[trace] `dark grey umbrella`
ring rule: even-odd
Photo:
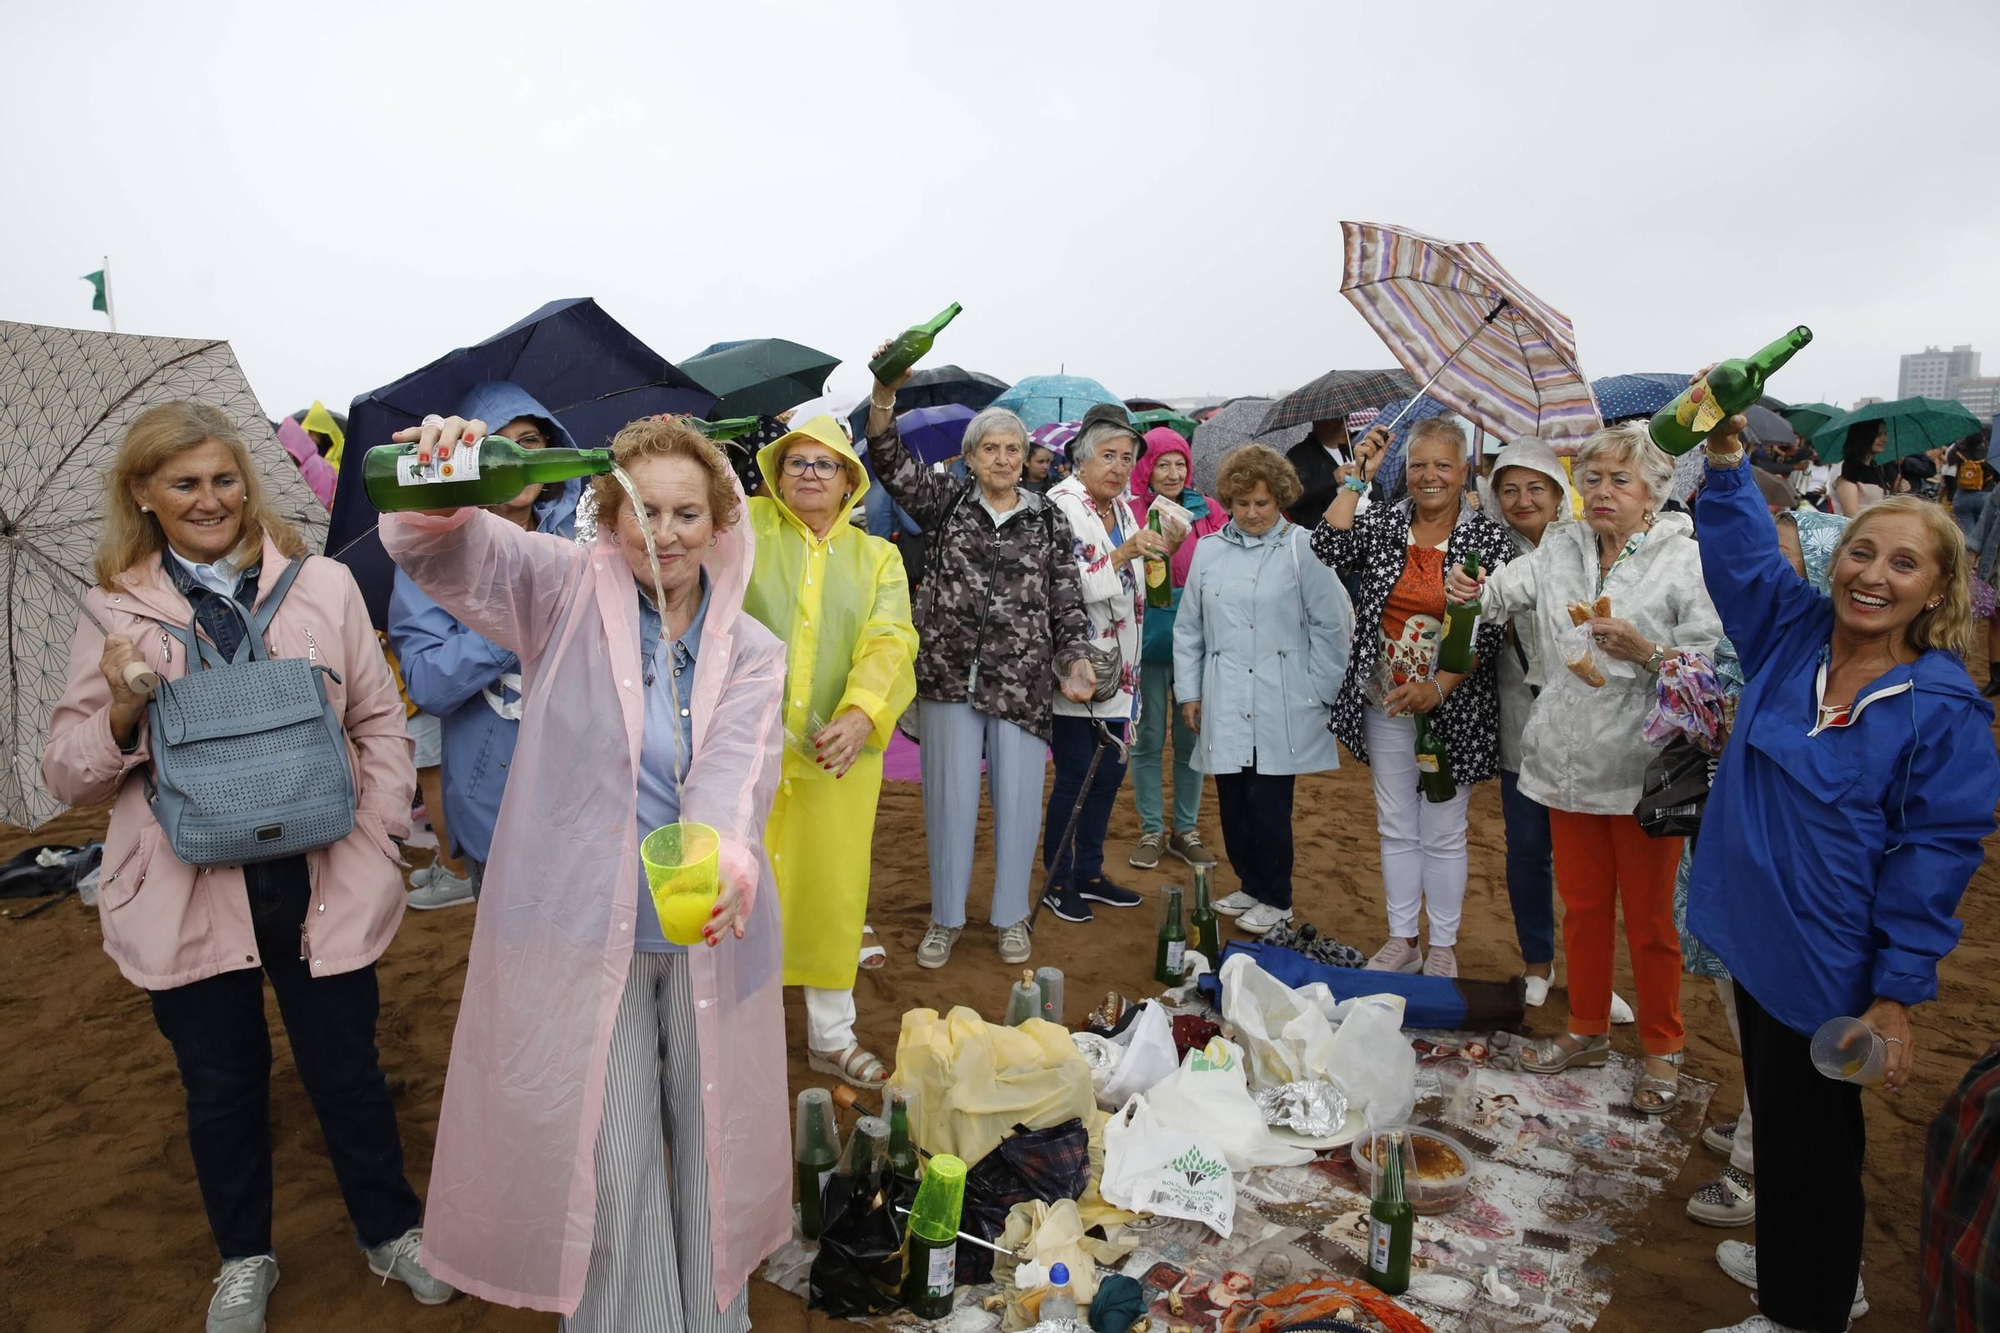
[[[1271,406],[1259,429],[1266,433],[1279,428],[1343,417],[1358,411],[1377,407],[1392,399],[1414,397],[1416,382],[1402,369],[1379,370],[1335,370],[1294,391]]]
[[[1213,495],[1219,460],[1230,451],[1246,443],[1265,443],[1282,453],[1305,438],[1311,431],[1310,423],[1302,423],[1262,433],[1262,423],[1272,405],[1269,399],[1241,398],[1227,404],[1196,426],[1191,449],[1195,487],[1204,494]]]
[[[951,364],[917,369],[897,393],[896,408],[898,414],[920,408],[959,405],[978,411],[989,405],[1010,387],[1006,382],[987,374],[966,370]],[[865,394],[849,416],[851,438],[858,442],[864,439],[870,404]]]

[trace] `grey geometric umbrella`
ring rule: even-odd
[[[101,527],[104,479],[127,425],[148,406],[177,399],[195,399],[226,411],[249,443],[269,503],[303,532],[310,550],[323,547],[328,517],[278,440],[226,342],[117,335],[0,321],[0,594],[0,810],[0,821],[32,829],[64,808],[40,786],[39,763],[51,714],[63,691],[81,594],[94,582],[93,563]]]
[[[1241,398],[1225,405],[1196,427],[1192,446],[1194,486],[1203,494],[1213,496],[1219,461],[1224,455],[1243,444],[1255,442],[1267,444],[1282,453],[1305,438],[1312,428],[1305,422],[1264,433],[1261,426],[1272,405],[1269,399]]]

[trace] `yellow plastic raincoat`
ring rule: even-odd
[[[916,641],[902,556],[890,542],[852,527],[847,518],[870,484],[844,432],[831,416],[820,416],[762,449],[758,456],[766,493],[748,501],[757,554],[743,608],[788,645],[787,685],[783,701],[785,742],[781,782],[765,831],[784,919],[784,984],[848,990],[854,984],[868,894],[872,840],[885,751],[898,718],[914,699]],[[805,438],[823,445],[847,459],[853,491],[822,541],[778,497],[779,462],[788,444]],[[865,712],[874,728],[853,766],[839,779],[817,763],[813,735],[850,706]]]

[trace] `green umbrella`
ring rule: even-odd
[[[679,364],[678,369],[720,400],[711,412],[711,419],[753,416],[773,416],[824,394],[825,380],[841,359],[785,339],[769,338],[717,343]]]
[[[1982,423],[1964,406],[1953,401],[1914,397],[1871,404],[1836,417],[1813,432],[1810,439],[1820,457],[1827,463],[1843,462],[1848,428],[1864,423],[1880,422],[1887,426],[1888,444],[1881,461],[1892,461],[1950,445],[1979,432]]]
[[[1164,425],[1174,430],[1191,444],[1197,423],[1186,416],[1165,407],[1132,413],[1132,422],[1142,435],[1156,427]]]
[[[1843,410],[1826,403],[1815,402],[1795,405],[1779,410],[1778,414],[1788,421],[1795,433],[1809,438],[1828,422],[1845,414]]]

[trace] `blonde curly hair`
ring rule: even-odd
[[[631,422],[615,435],[610,445],[614,463],[625,470],[641,459],[659,457],[685,457],[693,460],[706,471],[710,519],[718,532],[733,526],[741,515],[741,499],[736,480],[723,451],[681,416],[656,416]],[[614,531],[628,498],[614,475],[604,474],[593,483],[599,531]]]

